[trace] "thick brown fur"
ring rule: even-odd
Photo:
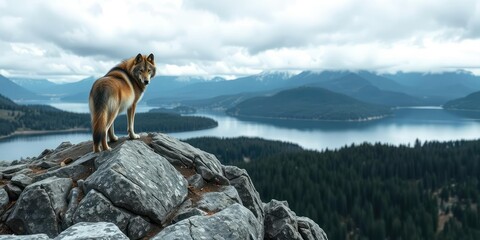
[[[148,56],[139,54],[135,57],[125,60],[113,68],[103,77],[96,80],[91,89],[89,99],[89,106],[91,115],[93,144],[93,152],[100,152],[102,147],[104,151],[110,149],[107,142],[107,134],[110,141],[114,142],[119,139],[114,132],[114,121],[118,114],[127,109],[127,120],[128,124],[127,129],[130,139],[138,139],[139,135],[134,133],[134,121],[136,106],[138,102],[142,97],[146,87],[155,75],[156,70],[153,53]]]

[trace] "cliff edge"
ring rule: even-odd
[[[14,162],[7,166],[0,167],[0,234],[0,239],[201,239],[297,239],[328,240],[325,232],[309,218],[297,216],[288,206],[287,202],[272,200],[268,203],[263,203],[247,172],[234,166],[223,166],[215,156],[167,135],[159,133],[142,134],[141,139],[131,141],[124,138],[111,145],[112,151],[95,154],[91,152],[92,142],[85,142],[74,145],[67,142],[60,144],[55,150],[46,150],[35,158]]]

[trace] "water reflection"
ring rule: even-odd
[[[470,112],[446,111],[440,108],[403,108],[394,110],[394,116],[379,120],[364,122],[340,122],[266,119],[246,118],[233,118],[222,113],[208,112],[194,114],[215,119],[219,124],[218,128],[180,133],[170,133],[174,136],[181,139],[205,136],[230,137],[246,136],[285,141],[296,143],[305,148],[319,150],[336,148],[355,143],[369,142],[373,143],[377,142],[393,144],[413,144],[416,139],[423,141],[430,140],[437,140],[442,141],[464,139],[477,139],[480,134],[480,112]],[[62,133],[36,136],[21,136],[0,140],[0,159],[10,160],[28,156],[35,156],[39,154],[46,148],[54,148],[64,141],[69,141],[73,143],[90,140],[90,133]],[[60,106],[72,109],[76,107],[68,104]],[[85,104],[74,110],[85,109]]]

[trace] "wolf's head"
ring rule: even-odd
[[[134,64],[131,71],[133,76],[135,77],[135,80],[137,80],[142,84],[145,86],[149,84],[152,77],[153,78],[154,77],[156,72],[156,68],[154,60],[154,56],[152,53],[148,56],[142,55],[140,53],[135,57],[134,62]]]

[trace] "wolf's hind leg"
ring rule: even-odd
[[[112,123],[112,124],[108,130],[109,141],[111,142],[115,142],[118,141],[118,137],[115,135],[114,130],[114,123]]]

